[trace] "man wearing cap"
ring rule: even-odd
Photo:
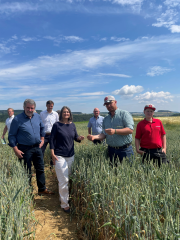
[[[4,139],[4,137],[7,131],[9,132],[10,130],[11,123],[14,118],[14,110],[12,108],[8,108],[7,110],[9,118],[7,118],[5,123],[5,127],[3,131],[3,134],[1,138]]]
[[[41,112],[40,115],[40,116],[45,127],[45,133],[44,144],[41,149],[42,149],[43,157],[48,143],[50,143],[50,138],[52,127],[54,123],[59,121],[59,116],[57,112],[53,111],[54,103],[54,102],[50,100],[46,102],[46,104],[47,110]],[[51,158],[50,164],[50,168],[53,167],[53,163]]]
[[[99,115],[100,113],[99,109],[98,108],[94,108],[94,112],[93,110],[94,116],[91,118],[90,118],[89,122],[87,128],[88,126],[88,134],[91,134],[91,127],[92,129],[92,135],[96,135],[102,133],[102,125],[104,117]],[[93,140],[94,145],[95,144],[103,142],[100,140]]]
[[[141,154],[143,157],[142,161],[144,164],[144,160],[152,160],[153,158],[153,162],[159,161],[158,162],[158,164],[160,168],[161,162],[161,158],[163,163],[164,163],[168,162],[166,158],[166,133],[163,126],[161,121],[159,119],[155,119],[153,118],[154,112],[156,109],[154,105],[150,104],[149,104],[144,107],[144,110],[145,118],[137,124],[135,140],[136,149],[137,153]]]
[[[89,135],[87,136],[88,140],[92,141],[96,139],[98,140],[102,140],[106,138],[106,142],[108,145],[108,149],[110,160],[111,163],[115,163],[116,166],[118,158],[121,163],[124,157],[126,157],[131,158],[134,153],[133,154],[132,144],[131,146],[132,139],[132,135],[134,127],[134,122],[132,117],[130,113],[124,110],[120,110],[117,106],[117,102],[113,96],[107,96],[104,100],[104,104],[109,112],[108,116],[105,117],[103,121],[102,130],[103,128],[103,133],[96,135]]]

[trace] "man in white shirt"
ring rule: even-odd
[[[1,138],[4,139],[4,137],[7,131],[9,132],[10,130],[11,123],[14,117],[14,110],[12,108],[8,108],[7,111],[7,112],[9,116],[9,118],[7,118],[5,123],[5,127],[3,131],[3,134]]]
[[[45,127],[45,132],[46,134],[44,140],[44,144],[41,149],[44,157],[44,153],[48,143],[50,142],[50,138],[52,127],[54,123],[59,121],[59,116],[57,112],[53,111],[54,103],[54,102],[50,100],[46,102],[46,104],[47,110],[41,112],[40,115],[40,116]],[[52,167],[53,165],[52,160],[51,159],[50,164]]]

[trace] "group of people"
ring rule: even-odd
[[[9,142],[9,146],[13,148],[15,154],[21,162],[23,160],[28,172],[30,181],[31,181],[31,163],[33,162],[36,172],[36,176],[39,195],[50,195],[54,193],[46,188],[45,184],[44,165],[44,152],[49,142],[51,153],[51,168],[54,164],[59,186],[59,191],[61,206],[66,213],[70,213],[69,202],[69,191],[68,187],[69,177],[71,173],[71,166],[74,160],[74,141],[80,142],[84,140],[84,136],[78,136],[70,108],[65,105],[58,113],[53,110],[54,102],[50,100],[46,102],[46,110],[38,114],[35,112],[36,105],[35,101],[31,99],[26,99],[23,106],[24,110],[21,114],[14,116],[14,110],[9,107],[8,112],[9,117],[6,121],[6,125],[2,137],[3,139],[7,131],[9,131],[8,138]],[[120,110],[117,106],[117,102],[113,96],[108,96],[104,98],[104,104],[109,112],[106,117],[102,117],[98,108],[94,108],[94,115],[89,121],[88,126],[88,134],[87,139],[96,144],[106,143],[108,146],[110,164],[117,166],[118,161],[122,162],[123,158],[132,159],[133,154],[132,141],[132,135],[134,127],[134,122],[130,113],[124,110]],[[166,134],[160,120],[152,118],[156,107],[150,104],[145,106],[144,110],[145,118],[143,121],[139,122],[137,126],[135,139],[136,151],[143,156],[141,161],[148,160],[158,161],[160,167],[161,162],[166,163]]]

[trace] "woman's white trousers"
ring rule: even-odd
[[[69,181],[69,177],[71,174],[71,166],[74,160],[74,156],[70,157],[55,156],[58,158],[58,161],[55,162],[55,169],[59,184],[59,192],[61,204],[61,208],[64,208],[69,207],[68,201],[69,199],[69,189],[68,185]]]

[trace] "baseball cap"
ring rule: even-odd
[[[106,96],[104,99],[104,104],[103,104],[105,107],[105,104],[111,102],[111,101],[115,101],[115,98],[112,96]]]
[[[155,106],[151,104],[147,104],[146,106],[145,104],[144,110],[149,109],[147,108],[154,110],[155,111],[156,110]]]

